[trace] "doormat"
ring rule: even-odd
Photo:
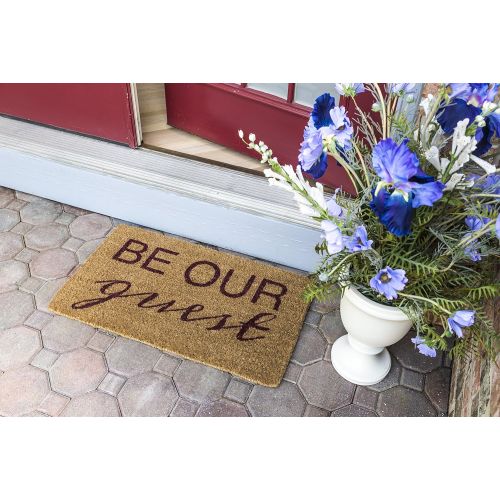
[[[302,275],[143,229],[122,225],[117,227],[59,291],[48,306],[54,312],[150,345],[231,373],[254,383],[275,387],[280,383],[292,354],[308,307],[301,296],[309,279]]]

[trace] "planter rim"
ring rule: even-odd
[[[349,299],[352,303],[372,315],[379,318],[396,321],[411,321],[407,315],[402,310],[397,307],[380,304],[366,297],[355,288],[351,286],[352,287],[347,288],[343,296]]]

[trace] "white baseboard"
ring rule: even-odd
[[[316,224],[298,211],[289,193],[268,186],[266,179],[204,163],[142,149],[134,150],[118,145],[11,119],[0,117],[0,185],[107,215],[307,271],[312,271],[319,260],[313,248],[319,240],[319,229]]]

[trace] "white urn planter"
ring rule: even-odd
[[[375,302],[367,298],[354,288],[350,287],[345,292],[340,303],[340,312],[342,321],[348,333],[337,340],[332,347],[331,358],[334,369],[345,379],[358,385],[373,385],[384,379],[390,370],[391,364],[391,359],[386,347],[396,343],[404,337],[412,326],[412,322],[405,313],[396,307],[387,306]]]

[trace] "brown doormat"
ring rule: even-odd
[[[153,346],[232,373],[251,382],[273,387],[280,383],[296,343],[307,309],[302,293],[308,281],[307,277],[291,272],[143,229],[122,225],[115,229],[54,297],[49,307],[52,311],[148,344]]]

